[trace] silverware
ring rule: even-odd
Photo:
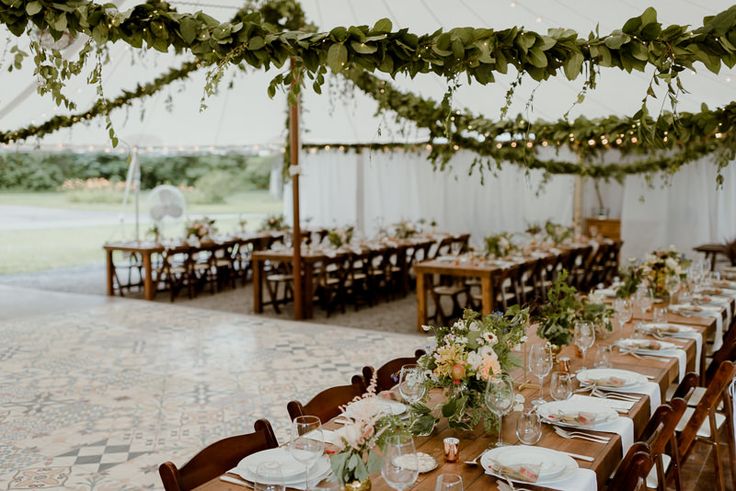
[[[609,437],[605,437],[598,435],[577,431],[568,431],[556,426],[553,427],[556,434],[566,439],[581,439],[593,442],[600,443],[607,443],[611,440]]]
[[[594,462],[595,459],[592,457],[584,455],[574,453],[558,450],[557,451],[565,454],[575,459],[587,462]]]
[[[478,465],[478,463],[479,459],[490,449],[486,448],[488,449],[485,449],[473,459],[469,461],[464,461],[464,464],[469,465]]]
[[[598,388],[594,388],[591,393],[594,397],[598,397],[607,399],[616,400],[635,403],[639,401],[641,397],[615,392],[607,392],[603,390]]]
[[[220,476],[220,481],[226,482],[232,484],[238,485],[249,488],[253,488],[250,483],[247,482],[228,475],[224,475]]]

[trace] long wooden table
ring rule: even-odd
[[[195,253],[199,250],[210,250],[214,247],[226,247],[252,245],[255,251],[267,247],[274,238],[283,235],[280,233],[260,232],[251,234],[239,234],[221,238],[217,238],[212,242],[198,246],[188,244],[184,241],[172,241],[164,243],[158,243],[151,241],[125,241],[109,242],[103,245],[106,255],[106,291],[108,296],[114,296],[115,290],[116,266],[114,260],[114,253],[135,254],[141,256],[144,298],[148,300],[154,300],[156,292],[156,283],[154,261],[155,256],[170,252],[185,251]]]
[[[469,491],[497,490],[496,479],[485,475],[482,467],[464,465],[463,461],[473,459],[495,442],[495,435],[478,434],[475,438],[461,438],[459,459],[457,463],[444,463],[443,437],[457,435],[447,427],[439,428],[429,437],[419,437],[414,440],[418,450],[432,455],[439,464],[438,468],[428,473],[420,475],[412,490],[433,490],[436,478],[440,473],[459,473],[463,478],[465,489]],[[606,445],[577,439],[569,440],[560,437],[547,425],[543,425],[543,436],[537,446],[590,456],[594,462],[577,461],[580,467],[592,469],[596,473],[598,485],[602,488],[623,457],[620,437],[614,433],[605,434],[612,437]],[[648,358],[639,358],[613,351],[610,355],[611,365],[615,368],[628,369],[645,375],[660,386],[663,402],[668,387],[679,377],[677,360],[673,358],[663,358],[659,360]],[[692,326],[703,335],[704,341],[714,334],[716,322],[712,317],[685,317],[669,313],[668,321]],[[635,439],[640,435],[650,416],[649,397],[644,395],[628,413],[634,424]],[[587,367],[592,366],[595,347],[602,343],[610,344],[621,338],[634,336],[636,319],[602,340],[598,340],[588,355]],[[524,386],[521,392],[528,402],[537,395],[538,387],[529,387],[523,370],[519,369],[512,373],[517,386]],[[695,368],[695,341],[691,339],[670,339],[687,352],[687,367],[689,371]],[[519,413],[512,413],[503,420],[503,437],[505,442],[516,442],[515,426]],[[244,487],[223,482],[218,477],[198,488],[210,491],[219,490],[241,491]],[[575,347],[566,347],[562,353],[571,356],[573,370],[581,366],[582,360]],[[390,489],[380,476],[373,476],[372,481],[374,491],[389,491]],[[534,332],[529,332],[529,343],[540,342]],[[329,429],[335,429],[339,426],[332,421],[324,425]],[[528,489],[547,489],[538,486],[524,485]],[[700,356],[705,357],[705,348]]]
[[[302,255],[303,304],[304,318],[308,319],[314,317],[314,307],[313,302],[316,286],[316,271],[319,266],[329,261],[344,257],[350,254],[360,254],[361,250],[343,249],[329,251],[319,248],[303,250]],[[258,313],[263,313],[264,297],[265,264],[268,262],[283,263],[291,262],[294,253],[290,247],[278,250],[271,249],[255,251],[252,256],[253,278],[253,312]],[[431,245],[435,242],[436,238],[417,238],[415,239],[399,240],[382,243],[365,244],[365,248],[375,250],[385,250],[389,249],[396,252],[396,263],[401,279],[401,293],[406,294],[409,289],[410,249],[419,248]]]

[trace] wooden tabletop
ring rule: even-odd
[[[485,475],[482,467],[465,465],[463,461],[473,459],[495,442],[495,436],[475,433],[471,439],[465,434],[461,434],[459,463],[445,463],[442,439],[447,436],[458,436],[456,432],[446,427],[438,427],[432,436],[415,438],[417,450],[432,455],[439,464],[438,468],[428,473],[420,475],[412,490],[433,490],[437,475],[444,473],[456,473],[463,477],[465,489],[469,491],[497,489],[495,479]],[[606,445],[577,439],[569,440],[561,438],[547,425],[543,425],[543,436],[537,446],[591,456],[594,462],[577,461],[580,467],[592,469],[596,472],[599,487],[603,487],[607,479],[614,471],[623,456],[620,438],[616,433],[606,434],[612,438]],[[645,375],[660,386],[663,402],[668,386],[678,379],[678,366],[675,358],[639,358],[613,351],[610,355],[611,367],[631,370]],[[706,338],[715,331],[715,319],[710,317],[685,317],[669,314],[668,321],[692,326]],[[635,336],[636,318],[604,339],[599,339],[587,355],[585,367],[593,366],[596,348],[602,344],[612,344],[617,339]],[[648,396],[642,396],[641,400],[634,405],[628,414],[634,424],[635,440],[639,435],[649,419],[650,411]],[[515,426],[519,413],[515,411],[503,419],[503,436],[505,442],[517,442]],[[691,339],[669,339],[687,352],[688,371],[695,369],[695,342]],[[201,490],[223,490],[242,491],[245,487],[224,482],[217,478],[200,487]],[[576,347],[568,346],[562,351],[571,357],[573,370],[583,365]],[[524,382],[536,380],[531,376],[526,376],[521,368],[511,372],[518,386]],[[521,392],[527,401],[537,397],[538,386],[533,387],[526,383]],[[389,491],[390,489],[380,476],[373,476],[372,481],[374,491]],[[529,343],[540,343],[535,333],[529,332]],[[324,425],[329,429],[334,429],[338,426],[332,421]],[[548,387],[545,381],[545,398],[549,400]],[[545,489],[540,487],[526,485],[529,489]]]

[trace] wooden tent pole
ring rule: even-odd
[[[292,214],[293,220],[292,238],[293,254],[292,260],[294,283],[294,318],[299,320],[304,318],[303,300],[303,289],[301,243],[299,186],[299,95],[290,98],[289,109],[290,172],[292,180],[292,202],[293,210]],[[296,67],[295,59],[291,59],[292,78],[292,90],[298,88],[300,71]]]

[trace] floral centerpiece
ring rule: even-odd
[[[359,490],[370,489],[370,475],[380,472],[382,459],[375,449],[382,447],[385,437],[403,429],[400,419],[396,416],[386,414],[384,405],[380,404],[379,397],[376,393],[376,378],[375,373],[366,393],[342,408],[341,418],[346,422],[336,432],[338,439],[338,451],[330,457],[331,468],[339,483],[346,489],[352,489]]]
[[[486,255],[493,258],[504,257],[517,250],[517,246],[512,241],[512,234],[507,232],[502,233],[485,237],[484,242]]]
[[[525,231],[528,234],[532,236],[536,236],[542,232],[542,227],[538,224],[531,224],[529,225],[528,225]]]
[[[636,292],[643,280],[643,272],[634,261],[636,260],[631,260],[628,265],[622,268],[619,272],[621,282],[616,291],[616,297],[626,299],[632,297]]]
[[[259,232],[276,231],[282,231],[288,228],[286,224],[285,217],[281,214],[268,215],[259,227]]]
[[[594,294],[589,294],[587,297],[583,297],[580,303],[580,307],[577,314],[577,320],[589,322],[594,326],[598,335],[602,338],[613,330],[612,320],[611,319],[614,312],[613,308],[606,303],[602,295]]]
[[[573,228],[558,224],[549,220],[544,223],[544,229],[547,239],[556,245],[560,244],[573,237],[574,233]]]
[[[353,237],[354,231],[354,226],[349,226],[344,228],[338,228],[330,230],[326,236],[328,241],[334,248],[338,248],[351,242]]]
[[[185,234],[187,238],[193,237],[200,241],[210,239],[217,231],[215,224],[215,220],[205,216],[201,218],[188,221],[185,228]]]
[[[462,430],[471,430],[482,422],[489,433],[495,425],[495,419],[484,403],[484,394],[488,380],[501,375],[519,364],[513,352],[526,340],[526,331],[529,317],[528,310],[513,306],[504,313],[495,313],[484,317],[471,310],[465,310],[463,317],[450,326],[433,328],[436,342],[436,348],[419,358],[418,363],[427,373],[427,389],[440,388],[445,390],[445,401],[437,408],[431,408],[421,402],[412,406],[412,418],[411,429],[413,433],[423,435],[430,434],[438,420],[433,409],[440,409],[439,413],[448,420],[449,427]]]
[[[238,218],[238,225],[241,233],[245,233],[246,231],[247,221],[243,216],[241,213]]]
[[[673,286],[687,278],[686,270],[690,262],[672,246],[670,248],[657,250],[646,256],[639,266],[642,278],[646,283],[654,296],[664,298],[668,296]]]
[[[393,234],[395,238],[400,239],[407,239],[412,237],[418,234],[418,230],[416,226],[407,220],[402,220],[393,225]]]

